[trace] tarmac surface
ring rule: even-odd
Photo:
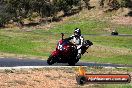
[[[66,63],[56,63],[52,65],[48,65],[46,60],[34,59],[24,59],[10,58],[0,58],[0,67],[13,67],[28,66],[68,66],[68,64]],[[132,65],[123,65],[115,64],[101,63],[86,62],[78,61],[80,62],[76,63],[76,66],[84,66],[97,67],[95,66],[100,67],[132,67]]]

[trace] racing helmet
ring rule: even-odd
[[[74,35],[76,36],[80,36],[81,34],[81,30],[78,28],[77,27],[74,31]]]

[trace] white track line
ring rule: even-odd
[[[0,67],[0,70],[5,70],[5,69],[9,70],[16,69],[16,70],[23,69],[29,69],[42,68],[72,68],[81,67],[79,66],[19,66],[15,67]],[[111,69],[120,68],[130,68],[128,67],[102,67],[105,68]],[[85,67],[90,67],[88,66],[82,66]]]
[[[9,69],[28,69],[41,68],[68,68],[81,67],[79,66],[18,66],[16,67],[0,67],[0,70]],[[85,67],[87,67],[86,65]]]

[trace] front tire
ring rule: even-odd
[[[51,65],[55,63],[55,57],[51,56],[50,55],[47,61],[48,64]]]

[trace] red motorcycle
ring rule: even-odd
[[[64,34],[62,32],[62,38],[58,43],[56,47],[56,50],[52,52],[47,61],[48,64],[51,65],[55,63],[67,63],[71,66],[73,66],[78,62],[80,58],[77,58],[77,53],[78,51],[76,45],[75,45],[72,43],[67,39],[63,39]],[[82,51],[81,54],[83,55],[89,47],[90,46],[94,44],[90,41],[89,40],[85,40],[82,47],[81,46]]]

